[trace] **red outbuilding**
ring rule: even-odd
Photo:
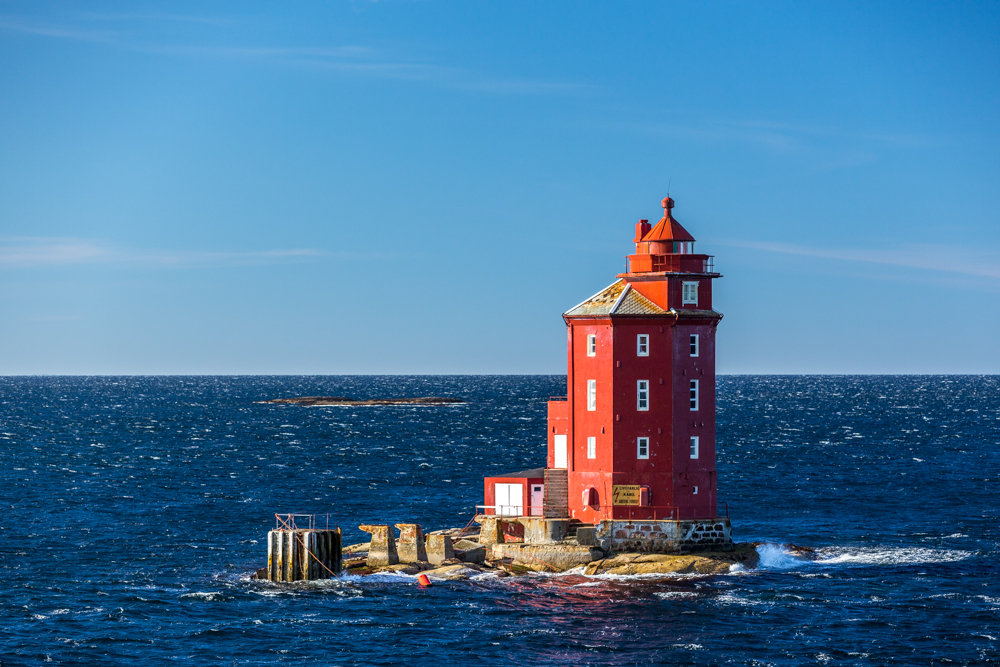
[[[712,281],[720,276],[714,269],[712,256],[694,253],[695,238],[672,216],[673,200],[668,197],[662,201],[665,216],[652,228],[645,219],[636,224],[635,254],[629,255],[627,269],[611,285],[564,313],[568,345],[567,397],[548,402],[548,456],[544,473],[544,517],[569,518],[588,523],[619,520],[676,520],[710,519],[717,516],[717,487],[715,457],[715,332],[722,315],[712,307]],[[513,480],[486,478],[487,514],[494,514],[496,484],[512,484]],[[528,480],[519,506],[528,507]]]

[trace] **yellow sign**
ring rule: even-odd
[[[640,491],[641,487],[638,485],[614,485],[612,489],[612,505],[633,505],[638,506],[640,502]]]

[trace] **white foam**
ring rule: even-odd
[[[671,591],[669,592],[658,592],[654,593],[655,596],[664,599],[676,600],[681,599],[691,599],[699,597],[699,593],[688,591]]]
[[[914,547],[828,547],[819,550],[819,558],[816,562],[823,565],[844,564],[877,565],[901,565],[947,563],[961,561],[972,555],[968,551]]]
[[[220,592],[204,592],[198,591],[196,592],[187,593],[180,596],[181,599],[190,598],[208,601],[220,601],[225,600],[225,596]]]
[[[758,568],[769,570],[785,570],[803,566],[809,562],[803,558],[795,556],[791,553],[786,545],[771,543],[765,543],[758,546],[757,550],[759,557]]]

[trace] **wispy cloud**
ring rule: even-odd
[[[0,15],[0,30],[44,37],[103,43],[111,47],[162,55],[269,62],[296,67],[309,67],[352,75],[421,82],[444,87],[485,93],[518,95],[581,94],[596,89],[592,85],[514,76],[498,76],[464,68],[441,65],[410,56],[390,53],[363,45],[296,47],[250,45],[186,44],[137,38],[142,26],[129,27],[128,22],[179,21],[206,23],[226,23],[209,17],[186,16],[166,14],[117,14],[113,15],[88,15],[91,21],[65,20],[60,24]],[[97,21],[118,26],[118,30],[96,30],[91,27]]]
[[[152,268],[182,268],[232,266],[284,262],[307,259],[327,255],[322,251],[311,249],[287,249],[245,252],[177,251],[128,249],[89,239],[38,237],[0,239],[0,268],[20,268],[95,265],[111,265]]]
[[[716,243],[724,246],[745,248],[777,253],[845,261],[887,265],[921,269],[927,271],[979,276],[1000,279],[1000,256],[972,249],[953,246],[914,245],[893,249],[820,248],[780,243],[731,241]]]

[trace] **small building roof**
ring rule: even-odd
[[[622,315],[663,315],[667,312],[642,295],[623,280],[619,280],[563,314],[570,317],[591,316]]]
[[[493,475],[490,477],[499,478],[544,478],[544,474],[545,468],[536,468],[512,473]]]
[[[664,209],[664,217],[640,240],[643,242],[695,242],[694,238],[677,220],[673,218],[671,211],[674,205],[672,198],[668,197],[661,202]]]

